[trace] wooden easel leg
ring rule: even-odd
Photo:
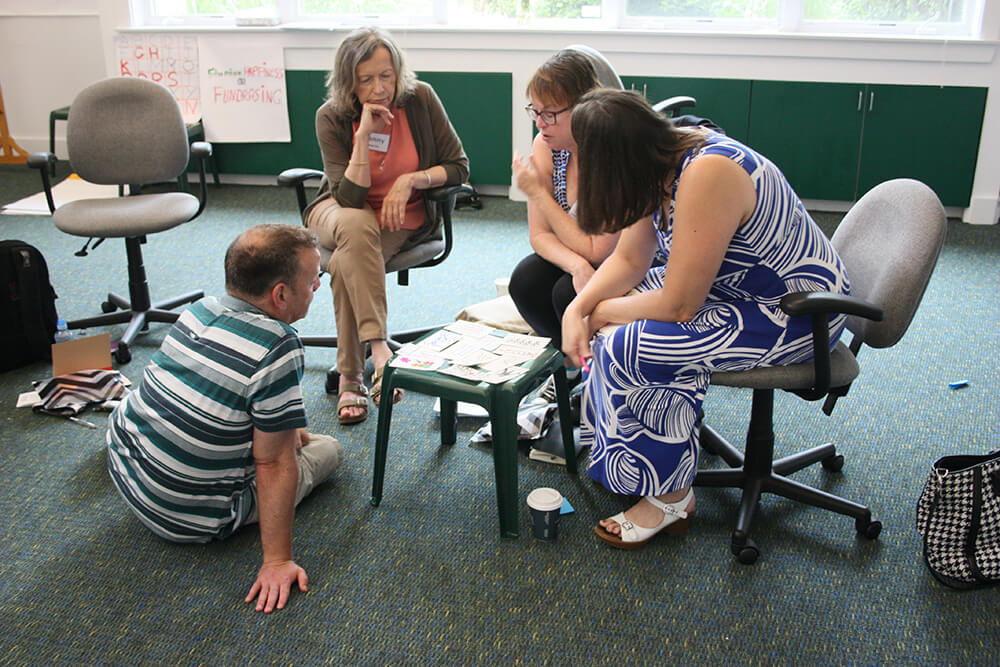
[[[23,164],[27,162],[28,153],[17,144],[10,134],[4,108],[2,93],[2,89],[0,89],[0,164]]]

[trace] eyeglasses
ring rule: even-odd
[[[558,114],[560,114],[570,109],[572,107],[566,107],[556,111],[537,111],[530,103],[524,107],[529,117],[532,121],[536,121],[540,118],[546,125],[552,125],[556,123]]]

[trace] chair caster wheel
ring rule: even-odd
[[[824,469],[831,472],[837,473],[842,470],[844,463],[844,459],[843,455],[833,455],[821,460],[821,464]]]
[[[882,528],[882,524],[878,521],[873,521],[868,518],[861,518],[856,519],[855,526],[858,533],[867,539],[872,540],[879,538]]]
[[[101,303],[101,308],[102,312],[106,314],[111,313],[117,310],[117,305],[109,301],[105,301]]]
[[[750,565],[756,562],[760,555],[760,552],[755,543],[748,538],[738,539],[734,537],[731,547],[731,551],[741,564]]]
[[[114,354],[115,360],[120,364],[126,364],[130,362],[132,358],[130,350],[127,344],[119,342],[116,347]]]
[[[339,394],[339,383],[340,375],[335,366],[327,371],[325,385],[325,391],[329,394]]]

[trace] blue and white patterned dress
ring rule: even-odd
[[[567,195],[567,169],[571,154],[570,150],[553,149],[551,152],[553,165],[553,195],[555,200],[561,207],[565,211],[570,212],[575,206],[575,202],[572,207],[568,202]]]
[[[734,139],[710,132],[705,144],[682,157],[677,176],[702,154],[722,155],[740,164],[753,180],[757,196],[756,210],[734,235],[707,298],[690,323],[638,320],[594,339],[591,372],[584,396],[581,442],[592,445],[589,474],[612,492],[641,496],[658,495],[691,486],[697,469],[697,418],[712,372],[799,363],[812,359],[811,323],[809,317],[789,318],[778,305],[786,293],[801,291],[830,291],[848,295],[851,287],[843,265],[827,238],[810,217],[776,165]],[[673,220],[673,195],[662,226],[660,212],[653,216],[660,254],[669,261]],[[636,289],[646,291],[661,288],[665,266],[652,268]],[[831,346],[838,340],[846,318],[840,315],[830,318]]]

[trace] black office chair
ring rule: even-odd
[[[870,508],[788,479],[787,475],[819,462],[829,471],[839,472],[845,460],[830,443],[774,461],[773,402],[775,390],[789,391],[807,400],[826,399],[823,410],[829,416],[838,397],[844,396],[859,373],[857,358],[863,344],[879,349],[895,345],[906,331],[928,283],[944,241],[946,221],[942,205],[933,191],[917,180],[897,179],[878,185],[861,198],[844,217],[831,240],[845,265],[852,285],[852,297],[820,292],[791,293],[780,300],[783,311],[794,316],[812,317],[815,361],[801,364],[711,374],[711,384],[753,389],[752,407],[744,454],[739,451],[702,420],[699,440],[704,450],[722,457],[731,469],[698,471],[695,486],[742,488],[742,497],[731,542],[732,553],[744,564],[754,563],[760,551],[749,535],[761,494],[770,493],[855,518],[855,530],[868,540],[878,538],[882,523],[872,520]],[[849,346],[840,341],[830,353],[827,320],[831,313],[847,313],[847,329],[854,334]]]
[[[440,233],[432,235],[421,243],[390,258],[385,267],[386,273],[396,273],[399,286],[409,286],[409,270],[436,266],[447,258],[453,248],[453,232],[452,215],[458,195],[472,195],[474,191],[468,184],[461,184],[424,190],[424,197],[437,206],[441,222]],[[307,168],[290,168],[278,175],[278,185],[295,189],[300,216],[304,213],[309,200],[306,192],[307,184],[314,181],[318,182],[323,176],[323,171]],[[387,342],[392,350],[396,350],[404,344],[414,340],[441,326],[436,325],[387,333]],[[301,336],[303,344],[309,346],[337,348],[337,336]],[[339,374],[335,365],[328,370],[325,386],[327,393],[337,393],[339,384]],[[331,251],[321,247],[321,267],[326,267],[332,255]]]
[[[128,260],[129,299],[110,292],[101,306],[103,315],[67,322],[71,330],[128,322],[128,326],[115,345],[115,358],[121,365],[131,361],[130,346],[139,333],[147,330],[150,322],[173,323],[180,314],[171,309],[203,297],[203,291],[192,291],[163,301],[151,302],[141,249],[148,235],[166,231],[197,218],[204,209],[207,198],[205,164],[213,149],[205,142],[188,143],[188,134],[178,103],[166,87],[140,78],[119,77],[107,79],[88,86],[74,98],[68,118],[67,143],[72,170],[84,180],[98,184],[119,186],[119,197],[78,200],[56,207],[51,191],[50,168],[57,158],[50,151],[31,154],[28,165],[39,170],[53,222],[61,231],[89,239],[76,255],[84,256],[106,238],[124,238]],[[200,197],[184,192],[138,193],[144,183],[175,183],[187,167],[190,154],[199,159]],[[130,194],[122,197],[126,184]]]

